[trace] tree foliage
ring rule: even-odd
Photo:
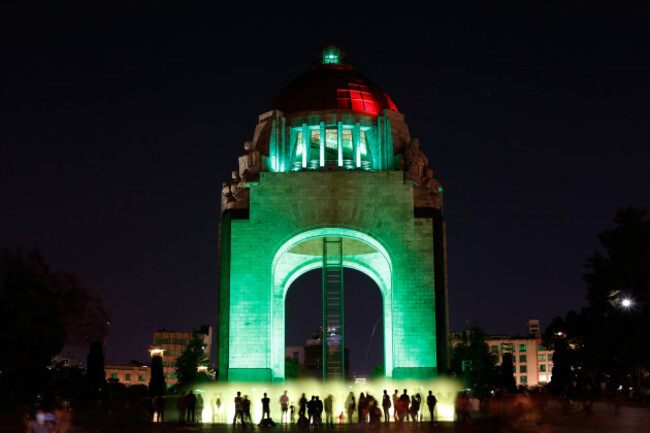
[[[485,338],[485,334],[478,326],[474,325],[469,330],[465,330],[462,334],[461,339],[454,344],[451,349],[451,373],[461,377],[466,377],[469,382],[468,385],[471,385],[478,389],[483,389],[484,385],[491,386],[495,384],[495,366],[497,359],[490,351]],[[465,371],[463,371],[463,363],[465,360]]]
[[[197,332],[194,332],[192,337],[185,351],[176,359],[176,371],[178,379],[178,386],[181,388],[191,387],[193,384],[210,380],[205,372],[198,372],[198,366],[207,366],[209,359],[207,354],[205,354],[202,340],[198,336]]]
[[[75,275],[60,271],[51,271],[39,251],[33,251],[26,255],[18,249],[1,251],[0,256],[0,346],[0,394],[9,395],[20,398],[30,396],[46,383],[46,368],[50,363],[53,356],[60,352],[66,343],[79,345],[102,340],[107,336],[110,317],[102,300]]]
[[[571,311],[564,318],[558,317],[550,324],[544,335],[545,344],[554,349],[554,366],[551,384],[552,390],[561,391],[574,381],[578,383],[610,380],[615,387],[623,383],[641,370],[647,370],[650,365],[650,345],[644,343],[650,333],[650,221],[647,217],[647,210],[630,207],[617,211],[614,221],[616,226],[597,235],[602,249],[589,258],[585,266],[587,271],[583,277],[587,285],[587,296],[588,306],[579,313]],[[626,307],[623,303],[626,298],[633,303]]]

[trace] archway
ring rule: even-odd
[[[357,270],[367,275],[377,284],[382,295],[384,335],[384,362],[386,374],[390,378],[393,368],[392,301],[392,268],[389,254],[379,241],[365,233],[347,228],[328,227],[309,230],[294,236],[282,243],[274,257],[272,269],[272,328],[271,349],[273,376],[274,380],[284,380],[285,322],[286,294],[292,283],[299,277],[309,271],[322,268],[322,238],[341,238],[343,251],[342,262],[343,267]]]
[[[370,377],[375,367],[384,364],[383,296],[375,282],[364,274],[352,269],[345,269],[344,274],[345,362],[345,374],[349,377]],[[323,323],[322,270],[318,269],[308,272],[297,278],[289,288],[285,300],[285,356],[291,360],[286,362],[285,380],[300,377],[309,377],[322,378],[322,343],[320,333]]]

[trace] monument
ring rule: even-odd
[[[285,296],[293,281],[310,270],[323,268],[323,371],[325,380],[343,379],[344,318],[343,313],[343,267],[359,270],[374,280],[381,291],[383,306],[385,375],[397,379],[430,379],[446,371],[448,363],[448,315],[445,228],[442,204],[442,190],[417,139],[412,139],[403,116],[386,93],[347,63],[343,49],[331,45],[323,47],[311,68],[284,88],[260,117],[251,142],[247,140],[231,180],[223,184],[219,255],[218,371],[220,380],[275,382],[284,381],[285,345]]]

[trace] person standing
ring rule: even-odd
[[[166,402],[162,395],[159,395],[156,399],[157,422],[161,423],[164,422],[164,415]]]
[[[384,421],[386,422],[390,422],[389,414],[389,410],[391,406],[391,401],[390,397],[387,393],[387,390],[384,390],[384,393],[382,399],[382,405],[384,416]]]
[[[346,402],[347,403],[347,407],[348,419],[349,423],[353,423],[352,418],[355,408],[356,410],[356,405],[355,398],[352,392],[351,391]]]
[[[360,393],[360,395],[358,403],[358,423],[360,424],[364,422],[365,422],[367,400],[364,394],[365,393]]]
[[[298,417],[299,419],[305,417],[307,405],[308,402],[304,393],[303,393],[299,401],[299,408]]]
[[[407,423],[409,416],[410,398],[407,393],[407,389],[404,389],[404,393],[400,396],[399,400],[400,406],[399,414],[400,422],[405,418],[406,418]]]
[[[283,395],[280,397],[280,401],[282,412],[282,417],[281,422],[286,424],[288,420],[287,421],[288,415],[289,399],[287,395],[287,391],[285,390]]]
[[[196,397],[191,389],[185,399],[186,399],[187,421],[189,423],[194,423],[195,421],[195,417]]]
[[[437,403],[437,398],[433,395],[431,390],[429,390],[429,394],[427,397],[426,403],[430,414],[430,422],[433,423],[434,421],[434,417],[435,407]]]
[[[243,398],[242,404],[243,408],[243,419],[247,419],[251,426],[252,428],[253,424],[252,417],[250,411],[250,409],[251,403],[246,394]],[[243,425],[245,425],[244,422]]]
[[[183,391],[177,402],[177,408],[179,415],[179,422],[184,424],[185,420],[186,400],[186,393],[184,392]]]
[[[315,424],[316,403],[316,396],[312,395],[311,400],[307,403],[308,423],[310,425],[311,425],[313,421]]]
[[[314,424],[318,427],[322,427],[322,421],[323,403],[319,398],[317,394],[316,399],[314,405],[315,409],[314,416]]]
[[[330,427],[332,428],[334,427],[333,418],[333,396],[330,394],[325,398],[324,403],[324,408],[326,416],[326,427]]]
[[[262,400],[261,398],[262,406],[262,420],[266,419],[270,419],[270,400],[267,396],[267,393],[265,393],[264,392]]]
[[[393,415],[394,421],[397,422],[398,420],[398,415],[397,404],[399,400],[399,396],[398,391],[396,388],[395,391],[393,395],[392,396],[392,402],[394,414]]]
[[[419,413],[421,401],[421,398],[419,394],[416,394],[412,399],[411,401],[410,410],[409,410],[411,418],[413,422],[418,422],[419,420]]]
[[[233,426],[237,424],[236,423],[238,417],[240,418],[240,422],[244,425],[243,408],[243,400],[241,396],[241,392],[238,391],[236,396],[234,400],[235,404],[235,414],[233,420]]]

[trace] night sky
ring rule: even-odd
[[[489,333],[523,333],[526,318],[540,318],[543,328],[555,316],[584,306],[583,264],[597,248],[596,233],[612,226],[616,208],[632,205],[650,208],[650,69],[647,15],[614,3],[607,9],[596,9],[590,1],[512,2],[517,6],[459,4],[452,8],[415,9],[395,2],[389,10],[377,3],[364,8],[317,2],[294,7],[280,2],[261,10],[249,3],[240,9],[192,6],[182,10],[148,2],[63,1],[59,6],[29,2],[3,3],[0,10],[1,52],[0,247],[39,248],[53,268],[76,273],[102,296],[114,317],[105,355],[107,364],[147,359],[154,329],[187,330],[217,321],[217,243],[221,182],[228,180],[246,140],[251,140],[258,117],[284,85],[307,69],[323,43],[339,43],[356,69],[367,75],[392,97],[444,186],[447,224],[451,329],[458,330],[475,321]],[[346,274],[346,334],[354,371],[368,371],[381,362],[381,325],[365,358],[372,328],[381,314],[379,290],[365,277],[351,271]],[[288,344],[301,344],[318,321],[320,276],[312,272],[297,281],[288,294]]]

